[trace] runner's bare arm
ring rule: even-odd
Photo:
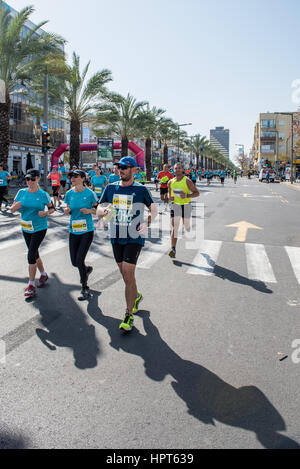
[[[196,198],[200,196],[200,194],[194,183],[191,180],[187,179],[187,183],[188,187],[191,192],[191,195],[187,195],[187,198]]]

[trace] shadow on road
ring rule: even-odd
[[[272,294],[273,290],[269,289],[264,282],[259,281],[251,280],[241,275],[234,271],[225,268],[215,264],[213,260],[207,255],[203,253],[203,257],[207,259],[208,265],[211,267],[206,268],[196,265],[176,260],[173,261],[173,264],[177,267],[187,266],[207,272],[214,268],[214,276],[224,280],[228,280],[231,282],[251,287],[256,290],[262,293],[268,294]]]
[[[55,351],[56,347],[67,348],[71,349],[73,353],[75,366],[81,370],[94,368],[97,367],[97,359],[101,352],[99,343],[96,337],[95,326],[88,324],[86,317],[69,293],[79,288],[73,285],[68,285],[61,282],[57,275],[53,274],[50,279],[50,283],[42,290],[38,290],[36,298],[30,300],[30,304],[37,310],[40,316],[39,322],[45,329],[39,328],[35,329],[36,322],[25,323],[24,330],[19,331],[20,335],[28,340],[36,334],[44,345],[51,351]],[[9,281],[26,284],[26,279],[6,276],[0,276],[0,280]]]
[[[22,436],[11,434],[10,433],[5,431],[6,432],[0,432],[0,450],[7,449],[11,450],[12,449],[26,449],[27,444],[26,446],[25,440]]]
[[[139,316],[142,320],[146,335],[141,334],[135,327],[130,335],[123,336],[119,330],[120,320],[104,315],[98,305],[99,292],[93,292],[93,296],[88,305],[88,313],[92,319],[107,329],[110,339],[110,346],[117,350],[138,356],[143,359],[145,371],[148,378],[155,381],[163,381],[169,374],[175,380],[170,384],[178,397],[184,401],[190,414],[204,424],[213,425],[217,421],[229,426],[240,428],[255,433],[258,440],[263,447],[270,449],[277,448],[300,449],[299,444],[291,439],[278,433],[287,430],[283,418],[263,393],[256,386],[247,386],[236,388],[225,382],[215,374],[197,363],[185,360],[175,353],[161,337],[157,328],[152,322],[148,311],[140,311]]]

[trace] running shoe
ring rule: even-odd
[[[28,286],[25,291],[25,297],[27,298],[31,298],[35,297],[36,293],[36,290],[34,286],[32,285],[28,285]]]
[[[41,276],[37,283],[37,288],[43,288],[46,284],[49,279],[48,275],[47,274],[45,275],[41,275]]]
[[[120,330],[125,330],[123,331],[129,332],[132,330],[134,321],[134,317],[133,316],[126,313],[123,321],[120,325]]]
[[[88,300],[91,296],[89,287],[84,287],[81,292],[81,295],[83,295],[78,298],[79,301],[83,301]]]
[[[177,258],[176,257],[176,250],[177,249],[173,248],[172,249],[169,253],[169,257],[173,259]]]
[[[141,293],[139,292],[134,304],[133,310],[133,314],[136,314],[139,310],[139,306],[142,301],[143,301],[143,297]]]

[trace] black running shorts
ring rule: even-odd
[[[59,195],[59,186],[52,186],[53,193],[53,197],[58,197]]]
[[[124,245],[118,244],[112,244],[114,256],[117,263],[119,264],[124,262],[132,265],[136,265],[142,249],[142,245],[136,243],[134,244],[128,244]]]
[[[163,195],[168,194],[168,188],[160,188],[160,194]]]

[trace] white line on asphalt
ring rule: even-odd
[[[187,274],[193,275],[212,276],[214,272],[215,267],[220,251],[223,242],[219,241],[213,241],[205,240],[201,243],[201,247],[193,261],[193,265],[187,270]]]
[[[285,249],[289,257],[293,270],[299,284],[300,284],[300,248],[298,247],[285,247]]]
[[[269,283],[277,283],[273,270],[265,249],[264,245],[254,244],[245,244],[246,256],[247,259],[248,277],[251,280],[259,281]]]
[[[167,252],[170,248],[170,239],[168,238],[164,238],[161,244],[148,243],[147,242],[146,247],[142,252],[141,257],[141,261],[138,265],[138,268],[145,269],[149,269]]]

